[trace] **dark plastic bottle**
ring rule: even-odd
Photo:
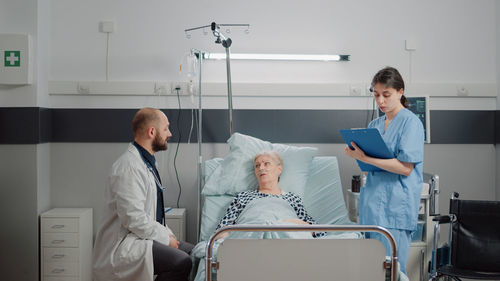
[[[354,175],[352,178],[352,182],[351,191],[354,192],[360,192],[360,190],[361,180],[359,175]]]

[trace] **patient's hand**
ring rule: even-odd
[[[229,232],[224,232],[226,233],[221,234],[216,237],[216,241],[217,240],[225,238],[229,235]]]
[[[309,223],[302,221],[304,220],[296,219],[283,219],[280,221],[285,222],[304,225],[309,225]]]

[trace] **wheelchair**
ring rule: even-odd
[[[436,222],[434,230],[433,252],[430,267],[430,280],[461,280],[460,278],[479,280],[500,280],[500,201],[460,200],[458,193],[454,192],[450,200],[450,215],[437,216],[432,219]],[[437,233],[441,224],[451,224],[448,240],[448,245],[437,249]]]

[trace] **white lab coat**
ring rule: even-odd
[[[153,175],[148,169],[135,145],[130,144],[126,152],[113,164],[106,189],[105,199],[106,203],[103,220],[96,237],[94,248],[93,269],[95,281],[121,280],[126,281],[152,281],[154,271],[152,249],[153,239],[168,246],[172,231],[155,220],[157,197],[156,184]]]

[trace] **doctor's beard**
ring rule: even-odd
[[[168,145],[167,140],[169,139],[164,139],[164,140],[158,135],[156,135],[154,140],[152,144],[152,148],[154,152],[163,151],[168,149]]]

